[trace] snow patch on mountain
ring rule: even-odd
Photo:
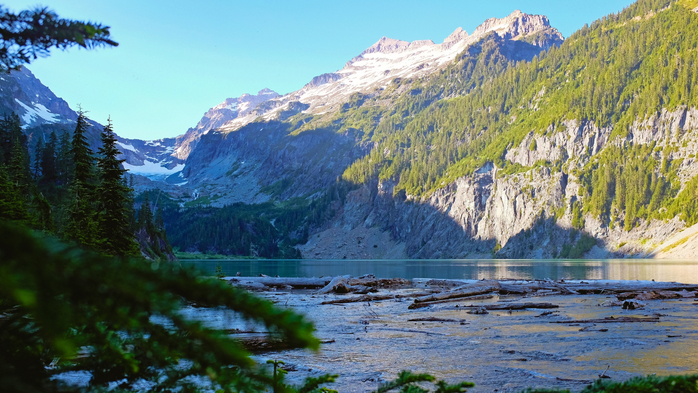
[[[169,169],[161,165],[163,163],[149,160],[144,160],[143,165],[132,165],[125,162],[123,163],[124,169],[128,170],[130,173],[144,176],[152,180],[162,180],[167,177],[182,171],[184,164],[176,164],[173,168]]]
[[[15,100],[21,107],[25,111],[20,115],[23,124],[21,128],[26,128],[30,125],[34,123],[37,118],[43,119],[45,123],[55,123],[61,121],[60,115],[53,113],[49,110],[43,105],[39,103],[32,103],[33,106],[30,106],[15,98]]]
[[[116,143],[120,148],[121,151],[125,150],[129,150],[134,152],[138,152],[137,151],[132,145],[122,143],[117,141]]]

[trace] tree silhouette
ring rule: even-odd
[[[22,65],[27,64],[40,56],[47,56],[51,48],[67,49],[72,46],[79,46],[90,49],[102,46],[119,46],[116,42],[110,39],[109,27],[94,23],[83,22],[59,18],[55,13],[45,8],[37,8],[33,10],[25,10],[15,14],[0,5],[0,70],[6,72],[19,69]]]

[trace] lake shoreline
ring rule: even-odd
[[[606,374],[616,381],[653,373],[660,375],[697,373],[698,369],[698,331],[694,329],[698,305],[695,297],[698,286],[648,281],[588,280],[431,280],[383,280],[365,276],[336,281],[328,288],[334,277],[316,278],[312,289],[294,288],[288,280],[272,277],[228,277],[232,284],[244,286],[282,307],[288,307],[306,315],[317,325],[316,334],[324,343],[318,353],[302,350],[284,350],[273,346],[253,348],[260,363],[272,358],[285,361],[289,380],[295,382],[325,373],[337,373],[341,376],[330,388],[350,392],[368,391],[393,378],[403,369],[431,373],[450,382],[469,380],[477,384],[470,392],[518,392],[528,387],[562,388],[578,391],[595,379],[610,365]],[[231,334],[245,341],[263,342],[264,333],[236,333]],[[343,293],[342,282],[348,289],[355,288],[357,293]],[[240,324],[240,332],[255,330]],[[264,285],[277,280],[279,285]],[[417,303],[425,306],[412,308]]]
[[[350,275],[356,277],[369,273],[381,278],[398,278],[411,279],[425,277],[437,279],[521,279],[583,280],[590,279],[622,280],[673,281],[698,284],[698,261],[666,261],[633,259],[629,260],[445,260],[276,260],[251,259],[247,260],[194,260],[177,262],[183,267],[195,268],[204,275],[243,276],[257,276],[261,275],[288,277],[316,277]]]

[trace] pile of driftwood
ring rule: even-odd
[[[325,295],[321,305],[341,305],[349,303],[372,302],[401,299],[410,299],[408,309],[417,309],[452,302],[460,302],[455,306],[472,314],[487,314],[492,310],[507,311],[533,309],[557,309],[558,305],[546,302],[533,302],[528,300],[553,295],[564,295],[583,296],[589,294],[602,294],[615,296],[617,300],[606,301],[603,305],[631,309],[645,307],[643,302],[658,299],[695,298],[698,293],[698,285],[644,281],[579,280],[575,281],[554,280],[444,280],[422,279],[407,280],[399,278],[389,279],[379,279],[372,275],[357,277],[344,276],[312,278],[293,278],[261,276],[257,277],[227,277],[229,284],[257,291],[300,290],[310,291],[316,295]],[[263,352],[288,349],[287,343],[281,338],[253,332],[233,329],[228,333],[236,336],[244,347],[253,352]],[[574,320],[551,320],[550,323],[577,324],[659,322],[659,316],[621,316],[596,319]],[[408,321],[433,321],[467,323],[463,320],[445,319],[432,316],[412,319]],[[499,302],[471,302],[490,299],[499,296]],[[555,312],[547,310],[536,317],[550,316]],[[609,329],[598,329],[605,332]]]
[[[605,305],[634,309],[644,306],[642,301],[661,299],[684,298],[695,298],[698,290],[698,285],[647,281],[576,280],[576,281],[554,280],[439,280],[415,279],[411,281],[399,278],[389,279],[379,279],[372,275],[366,275],[357,278],[346,276],[311,278],[288,278],[261,276],[257,277],[237,277],[229,279],[229,283],[255,290],[294,289],[316,289],[318,294],[345,294],[349,296],[324,301],[320,304],[341,304],[359,302],[371,302],[403,298],[412,298],[413,302],[409,305],[408,309],[416,309],[449,302],[459,302],[489,299],[496,296],[517,295],[523,297],[537,297],[553,295],[573,295],[602,294],[615,295],[619,300]],[[473,309],[472,313],[485,313],[489,310],[513,310],[558,308],[555,304],[528,302],[519,303],[502,302],[493,304],[468,305],[460,306]],[[417,291],[403,291],[393,294],[390,290],[408,288],[420,289]],[[352,297],[348,294],[362,295]]]
[[[399,278],[387,279],[378,279],[373,275],[369,274],[356,278],[350,276],[322,277],[318,278],[314,277],[310,278],[298,277],[300,278],[272,277],[264,275],[257,277],[240,277],[226,278],[231,285],[241,286],[252,290],[263,291],[277,289],[284,289],[288,290],[297,289],[319,289],[318,294],[336,293],[341,294],[354,293],[363,294],[371,292],[377,292],[381,289],[387,289],[406,288],[412,285],[409,280]]]

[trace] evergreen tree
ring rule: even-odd
[[[87,129],[87,120],[83,112],[79,110],[76,128],[73,135],[71,152],[74,166],[74,174],[70,182],[70,206],[68,210],[68,220],[64,234],[66,238],[73,240],[90,247],[96,246],[98,242],[97,238],[98,228],[95,209],[92,204],[93,190],[92,178],[94,171],[94,158],[85,136]]]
[[[36,143],[34,153],[34,164],[32,168],[32,174],[34,179],[40,179],[42,175],[42,167],[43,167],[42,163],[44,147],[43,138],[39,137]]]
[[[93,153],[88,144],[86,134],[89,125],[83,111],[79,109],[76,127],[73,135],[70,152],[73,164],[74,172],[72,180],[74,183],[78,183],[87,188],[91,188],[94,174],[94,158]]]
[[[50,135],[48,143],[46,143],[41,155],[41,163],[42,183],[49,186],[55,186],[57,179],[57,156],[56,158],[58,143],[58,138],[54,131]]]
[[[128,200],[127,203],[131,208],[127,210],[129,222],[129,232],[134,233],[138,230],[138,225],[136,216],[136,212],[134,206],[135,201],[134,190],[134,176],[129,174],[128,178],[128,182],[127,186],[129,191],[127,195]]]
[[[49,202],[42,193],[37,193],[32,199],[32,206],[34,211],[36,215],[34,219],[34,227],[41,230],[48,232],[55,232],[55,225],[53,219],[52,208]]]
[[[9,178],[5,166],[0,165],[0,220],[7,220],[23,222],[28,220],[28,214],[25,201],[18,188]]]
[[[112,129],[110,118],[101,135],[102,146],[99,150],[100,157],[98,163],[101,183],[98,188],[97,197],[100,212],[98,221],[101,250],[110,255],[135,255],[138,249],[134,239],[133,232],[129,230],[129,220],[131,207],[129,195],[131,191],[125,184],[124,175],[127,171],[122,168],[122,164],[125,160],[116,158],[120,153],[116,146],[116,137]]]
[[[144,200],[141,205],[138,214],[138,225],[139,229],[144,229],[149,234],[154,234],[153,216],[147,192],[144,195]]]
[[[27,192],[29,185],[30,178],[27,173],[29,169],[24,165],[26,164],[25,155],[26,152],[23,150],[20,141],[16,140],[13,146],[10,156],[9,167],[8,166],[10,180],[18,189],[22,195],[27,195]]]
[[[72,159],[71,155],[72,147],[70,136],[68,132],[64,132],[61,136],[58,150],[56,155],[57,183],[64,186],[68,184],[69,180],[72,176]]]
[[[164,233],[165,230],[163,213],[161,204],[158,204],[155,219],[155,228],[159,231],[163,233]]]

